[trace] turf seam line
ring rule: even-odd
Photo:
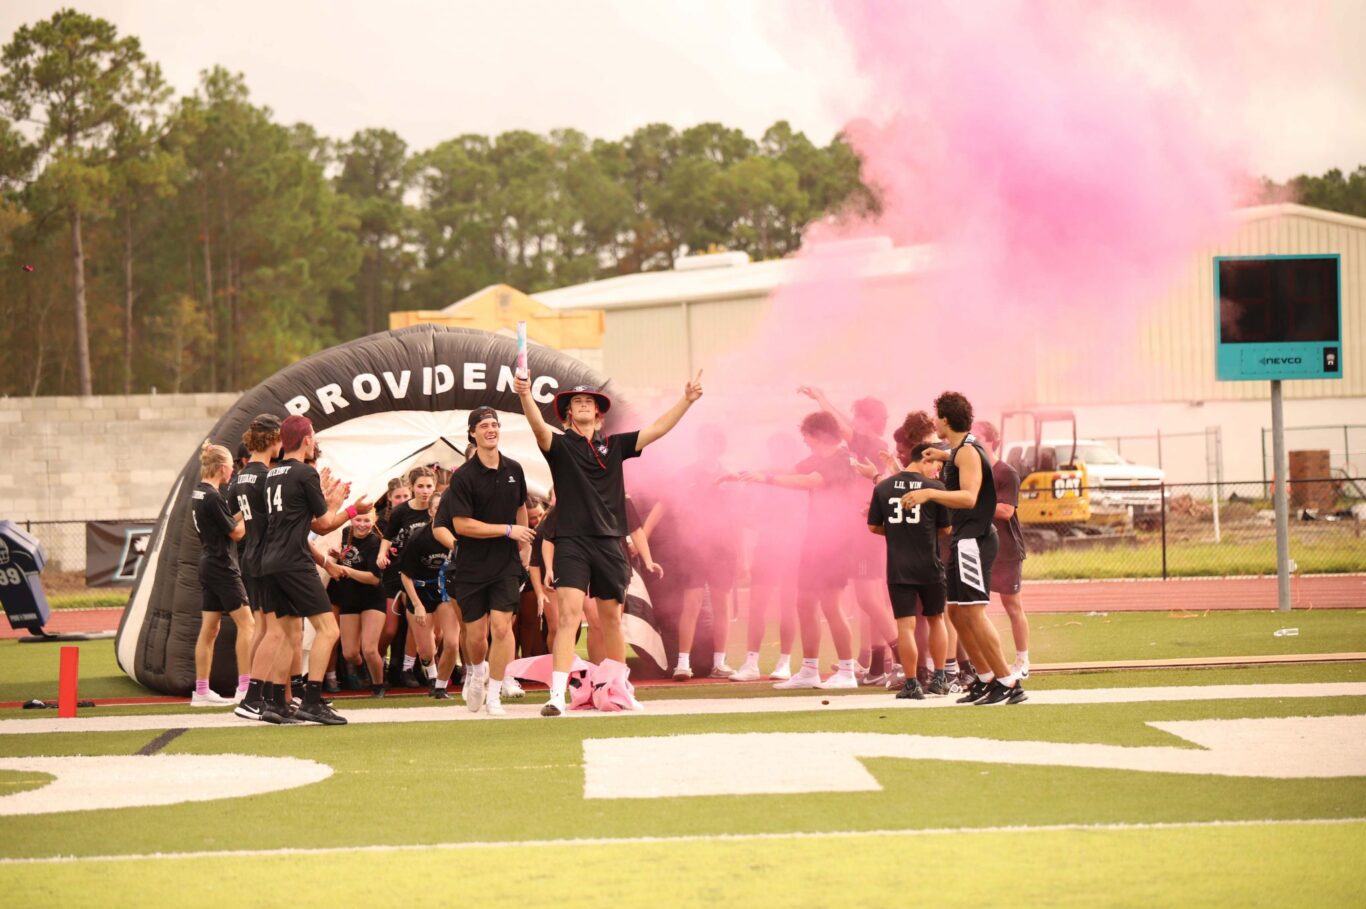
[[[188,727],[181,727],[167,730],[137,751],[136,756],[148,756],[155,755],[181,735],[188,731]]]
[[[453,842],[425,844],[382,844],[359,846],[265,849],[80,856],[69,855],[23,858],[0,858],[0,866],[92,862],[319,856],[348,853],[391,853],[430,850],[453,851],[475,849],[605,846],[797,840],[803,839],[912,836],[954,836],[966,834],[1006,834],[1062,832],[1114,832],[1271,826],[1333,826],[1366,823],[1366,817],[1337,818],[1257,819],[1141,823],[1024,825],[942,828],[772,832],[737,834],[724,833],[659,836]]]

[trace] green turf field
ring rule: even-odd
[[[161,806],[0,817],[0,891],[9,905],[329,906],[431,899],[525,906],[658,906],[896,904],[929,900],[1054,906],[1356,906],[1366,879],[1357,857],[1366,846],[1366,775],[1285,779],[954,759],[860,758],[877,791],[614,798],[588,797],[588,747],[606,740],[635,740],[662,755],[695,740],[683,737],[763,733],[856,735],[948,741],[969,737],[1063,751],[1080,745],[1202,750],[1152,723],[1309,717],[1347,725],[1366,715],[1366,664],[1035,674],[1027,684],[1037,700],[1017,707],[900,706],[885,692],[828,693],[840,708],[738,714],[721,705],[776,695],[766,684],[644,689],[645,715],[449,722],[468,713],[458,701],[446,703],[433,721],[280,728],[242,722],[223,728],[192,728],[170,741],[161,754],[295,758],[330,766],[328,779],[279,792]],[[1366,650],[1359,611],[1291,614],[1219,613],[1184,620],[1164,613],[1034,617],[1036,661]],[[159,729],[0,735],[0,757],[134,755],[161,734]],[[1349,695],[1214,698],[1228,690],[1205,687],[1180,700],[1047,704],[1048,693],[1133,687],[1297,685],[1308,683],[1357,683]],[[56,648],[1,643],[0,698],[15,698],[55,676]],[[83,693],[137,690],[112,664],[112,641],[82,645]],[[46,773],[0,769],[0,797],[44,790]],[[82,716],[138,714],[171,728],[184,706],[83,710]],[[338,704],[353,712],[433,707],[429,698]],[[684,697],[717,700],[705,714],[662,715]],[[4,710],[0,720],[53,719],[53,712]],[[781,752],[760,768],[737,765],[726,772],[741,775],[787,764]],[[1285,625],[1301,628],[1296,639],[1271,636]]]

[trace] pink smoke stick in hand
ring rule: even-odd
[[[517,353],[516,366],[518,374],[524,377],[528,375],[527,356],[527,333],[525,321],[518,321],[517,326]]]

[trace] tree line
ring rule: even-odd
[[[243,76],[216,67],[205,70],[192,94],[177,98],[137,40],[99,18],[64,9],[46,20],[18,28],[0,53],[0,395],[29,395],[240,390],[320,348],[386,328],[391,310],[440,308],[488,284],[503,282],[530,292],[628,273],[670,268],[679,255],[715,248],[742,250],[758,261],[795,252],[808,223],[834,213],[875,214],[878,194],[861,180],[859,158],[841,135],[822,147],[781,120],[755,139],[716,122],[685,128],[651,123],[618,140],[592,138],[572,129],[459,136],[418,151],[389,129],[366,129],[342,141],[319,135],[309,124],[281,124],[268,107],[253,102]],[[1308,204],[1366,216],[1365,168],[1262,185],[1265,201],[1293,196]]]
[[[757,260],[783,256],[798,248],[804,226],[830,212],[875,207],[853,151],[840,136],[822,147],[781,121],[756,140],[715,122],[682,129],[652,123],[619,140],[594,139],[574,130],[459,136],[419,151],[388,129],[366,129],[341,142],[319,135],[309,124],[283,124],[251,97],[243,76],[215,67],[205,71],[192,95],[176,97],[137,40],[99,18],[66,9],[18,29],[0,54],[0,394],[27,395],[238,390],[250,386],[292,361],[340,341],[387,328],[390,310],[437,309],[494,282],[532,292],[608,276],[670,267],[679,255],[715,247],[745,251]]]

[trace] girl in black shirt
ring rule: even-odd
[[[232,454],[225,448],[206,441],[201,449],[201,480],[192,493],[192,522],[201,544],[198,576],[202,594],[200,631],[195,648],[196,682],[190,706],[233,706],[236,700],[218,695],[209,686],[214,646],[224,612],[232,618],[236,626],[236,654],[239,688],[246,687],[250,669],[250,649],[254,625],[240,573],[235,542],[245,537],[245,523],[234,519],[233,512],[219,490],[230,481],[233,471]]]
[[[380,636],[385,623],[385,597],[381,585],[380,570],[377,565],[382,536],[374,527],[376,516],[374,511],[356,514],[344,536],[342,548],[326,566],[335,586],[333,602],[338,606],[343,659],[351,666],[358,668],[363,664],[368,669],[373,697],[383,697],[385,690],[383,665],[379,648]]]

